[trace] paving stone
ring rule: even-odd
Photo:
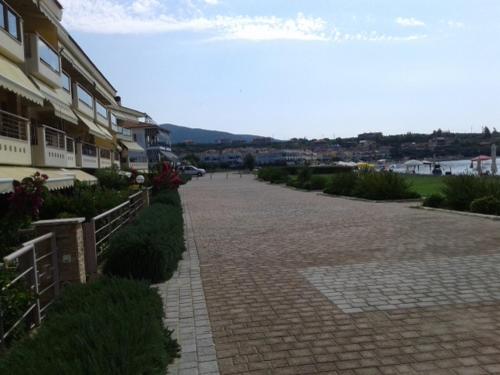
[[[180,189],[187,219],[186,242],[194,261],[189,260],[189,268],[181,268],[177,281],[164,294],[168,312],[164,321],[180,335],[178,320],[188,329],[183,333],[196,348],[208,346],[203,337],[213,340],[220,374],[290,374],[325,373],[353,375],[361,373],[402,374],[451,374],[498,373],[500,362],[500,235],[498,223],[473,217],[410,209],[407,204],[362,202],[297,191],[256,181],[251,175],[216,174],[193,180]],[[459,362],[461,358],[474,358],[477,362]]]

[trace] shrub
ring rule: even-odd
[[[181,201],[180,196],[177,190],[163,190],[153,196],[152,201],[152,203],[157,203],[175,206],[177,207],[181,207]]]
[[[110,240],[109,249],[103,254],[104,266],[104,273],[108,275],[145,280],[155,283],[168,279],[174,272],[185,248],[183,233],[183,225],[182,208],[174,206],[156,203],[142,211],[134,223],[119,231]]]
[[[451,208],[457,210],[469,210],[472,202],[476,199],[491,195],[500,199],[500,181],[496,178],[481,177],[466,175],[460,175],[447,177],[444,182],[443,193],[446,199],[446,204]]]
[[[171,332],[163,327],[163,311],[161,299],[157,292],[146,285],[138,282],[120,279],[104,279],[91,284],[68,286],[50,309],[46,320],[37,333],[17,343],[0,361],[0,373],[13,375],[64,374],[80,375],[93,374],[108,374],[112,375],[127,374],[164,374],[166,366],[178,355],[178,346],[171,336]]]
[[[434,193],[429,196],[424,200],[423,205],[427,207],[431,207],[438,208],[443,206],[444,204],[445,198],[443,195]]]
[[[477,213],[493,215],[500,215],[500,199],[499,199],[491,195],[479,198],[472,201],[470,207],[470,211]]]
[[[104,169],[100,169],[96,170],[95,175],[97,177],[99,185],[103,188],[109,189],[120,190],[126,189],[128,185],[128,179],[123,175],[119,174],[116,168],[106,168]]]
[[[369,172],[367,173],[363,173],[358,176],[354,190],[354,195],[362,198],[376,200],[407,199],[420,197],[418,193],[411,191],[411,186],[404,177],[398,174],[390,172]]]
[[[322,190],[326,187],[328,180],[327,178],[323,176],[313,175],[310,179],[310,190]]]
[[[327,183],[324,192],[328,194],[349,196],[352,195],[355,186],[358,178],[357,174],[353,172],[342,173],[334,174]]]
[[[85,217],[87,220],[120,204],[127,200],[129,194],[128,190],[123,190],[119,191],[115,190],[101,188],[97,186],[92,186],[84,184],[76,184],[74,189],[71,193],[49,192],[46,197],[40,213],[41,219],[48,219],[66,217]]]
[[[3,293],[0,293],[0,306],[2,310],[2,323],[5,331],[13,327],[16,322],[34,301],[34,296],[32,292],[29,288],[26,282],[22,279],[7,288],[7,285],[18,275],[14,271],[0,267],[0,289]],[[23,336],[28,332],[29,328],[27,323],[23,320],[11,333],[6,341],[7,345]]]
[[[312,176],[312,172],[311,168],[307,167],[305,167],[300,169],[297,175],[297,181],[300,186],[304,186],[304,184],[310,180]]]
[[[153,178],[153,185],[156,190],[161,190],[165,189],[168,190],[172,189],[176,189],[185,182],[180,176],[179,174],[168,162],[164,161],[162,165],[158,175]]]
[[[260,169],[258,173],[258,178],[265,181],[268,181],[274,184],[285,183],[287,182],[288,174],[288,173],[284,168],[276,167],[266,167],[261,169]]]

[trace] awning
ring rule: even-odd
[[[94,176],[81,170],[77,169],[61,169],[61,172],[63,175],[72,176],[77,180],[81,182],[85,182],[93,184],[97,183],[97,178]]]
[[[15,64],[1,55],[0,56],[0,86],[17,94],[22,96],[31,101],[40,105],[43,105],[44,97],[37,88],[21,69]]]
[[[20,181],[25,178],[32,176],[37,172],[41,174],[45,174],[49,177],[45,184],[49,190],[54,190],[72,187],[74,184],[75,177],[70,175],[63,174],[61,170],[57,169],[36,168],[9,166],[0,166],[0,194],[13,192],[13,186],[12,184],[14,180]]]
[[[91,134],[92,134],[97,137],[102,138],[106,140],[112,140],[113,138],[111,134],[104,128],[95,123],[94,121],[83,115],[78,113],[79,112],[75,112],[78,118],[88,127],[90,135]]]
[[[38,87],[40,88],[40,91],[45,98],[51,103],[54,108],[54,112],[56,116],[77,125],[78,123],[78,119],[77,117],[70,107],[71,103],[71,99],[63,91],[63,89],[54,89],[50,87],[46,84],[37,78],[33,77],[33,79]]]
[[[160,151],[162,155],[170,161],[176,161],[178,160],[178,156],[171,152],[167,151]]]
[[[144,152],[145,150],[140,145],[133,141],[126,141],[120,140],[120,143],[126,148],[130,151]]]

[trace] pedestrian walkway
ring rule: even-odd
[[[416,210],[399,203],[372,203],[341,199],[293,190],[256,181],[250,176],[216,174],[191,181],[181,191],[188,221],[188,255],[183,262],[179,273],[165,288],[167,303],[167,325],[174,327],[187,355],[176,365],[175,372],[190,369],[192,374],[207,371],[223,374],[455,374],[500,374],[500,226],[498,222],[446,213]]]

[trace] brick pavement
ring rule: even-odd
[[[192,221],[190,232],[196,243],[203,287],[220,374],[416,374],[500,374],[500,314],[499,289],[500,226],[498,222],[472,217],[410,209],[407,204],[361,202],[296,191],[255,181],[251,176],[219,175],[192,180],[182,191],[182,197]]]

